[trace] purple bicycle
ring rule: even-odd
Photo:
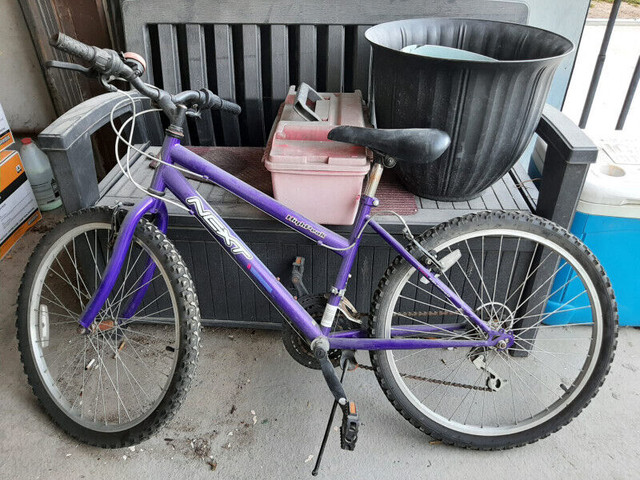
[[[95,446],[122,447],[147,439],[177,411],[194,375],[199,346],[200,316],[194,284],[177,248],[166,238],[168,218],[165,202],[173,202],[194,216],[284,316],[283,340],[291,356],[305,366],[320,369],[335,400],[332,417],[338,407],[342,414],[341,446],[352,451],[357,440],[359,416],[335,369],[346,371],[356,366],[355,350],[369,350],[371,363],[360,365],[373,371],[390,402],[409,422],[432,437],[457,446],[481,449],[501,449],[532,443],[564,426],[588,404],[603,382],[613,358],[617,334],[617,309],[611,285],[596,257],[578,239],[557,225],[529,214],[488,212],[457,218],[415,237],[405,225],[406,248],[375,221],[376,190],[384,168],[399,162],[435,161],[449,146],[448,134],[434,129],[380,130],[342,126],[330,131],[329,139],[368,147],[375,154],[350,237],[345,238],[286,207],[180,145],[185,116],[210,108],[240,114],[240,108],[205,89],[172,95],[140,80],[145,67],[142,57],[90,47],[61,34],[52,38],[52,45],[84,60],[110,90],[110,79],[126,80],[140,93],[152,99],[169,120],[159,162],[143,200],[126,212],[121,208],[90,208],[69,216],[44,237],[36,249],[25,271],[18,304],[18,339],[25,371],[36,396],[54,421],[73,437]],[[339,272],[331,290],[295,299],[247,245],[186,180],[182,172],[192,173],[225,189],[342,258]],[[358,314],[344,295],[364,228],[373,228],[397,253],[375,290],[370,313]]]

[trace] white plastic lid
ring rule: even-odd
[[[631,218],[640,218],[640,143],[638,139],[622,135],[616,136],[597,142],[600,147],[597,162],[590,167],[583,189],[578,208],[581,212],[591,214]]]

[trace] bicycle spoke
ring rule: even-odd
[[[401,413],[428,431],[436,426],[439,435],[451,442],[490,448],[496,445],[515,446],[526,437],[532,441],[551,432],[552,419],[565,409],[569,402],[579,399],[576,392],[591,389],[584,397],[594,393],[588,381],[595,364],[602,361],[599,345],[608,340],[602,337],[602,308],[596,307],[598,278],[589,264],[593,262],[573,239],[561,231],[550,229],[538,219],[520,215],[486,213],[457,219],[444,228],[437,227],[426,237],[422,246],[442,260],[455,252],[454,262],[440,275],[440,280],[494,330],[515,336],[513,344],[503,350],[497,347],[424,348],[408,352],[372,352],[372,358],[379,364],[380,383]],[[411,265],[400,263],[385,276],[373,328],[379,338],[436,338],[444,344],[454,338],[481,341],[490,337],[486,334],[465,324],[465,331],[444,327],[450,315],[466,316],[448,304],[432,285],[425,290],[413,282]],[[487,437],[496,435],[497,442],[489,442]]]

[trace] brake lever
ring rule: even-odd
[[[80,73],[89,78],[97,78],[99,74],[95,71],[89,68],[73,63],[54,60],[50,60],[45,63],[45,68],[55,68],[72,71]]]
[[[188,109],[187,108],[186,115],[190,117],[201,118],[201,111],[193,107],[192,107]]]
[[[100,81],[101,83],[107,91],[114,92],[118,91],[118,89],[114,86],[109,83],[111,81],[111,77],[109,77],[105,75],[100,75]]]

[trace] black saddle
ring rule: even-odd
[[[447,133],[437,129],[378,129],[349,126],[339,126],[329,131],[328,138],[331,140],[363,146],[388,155],[399,161],[411,163],[429,163],[439,158],[450,145],[451,139]]]

